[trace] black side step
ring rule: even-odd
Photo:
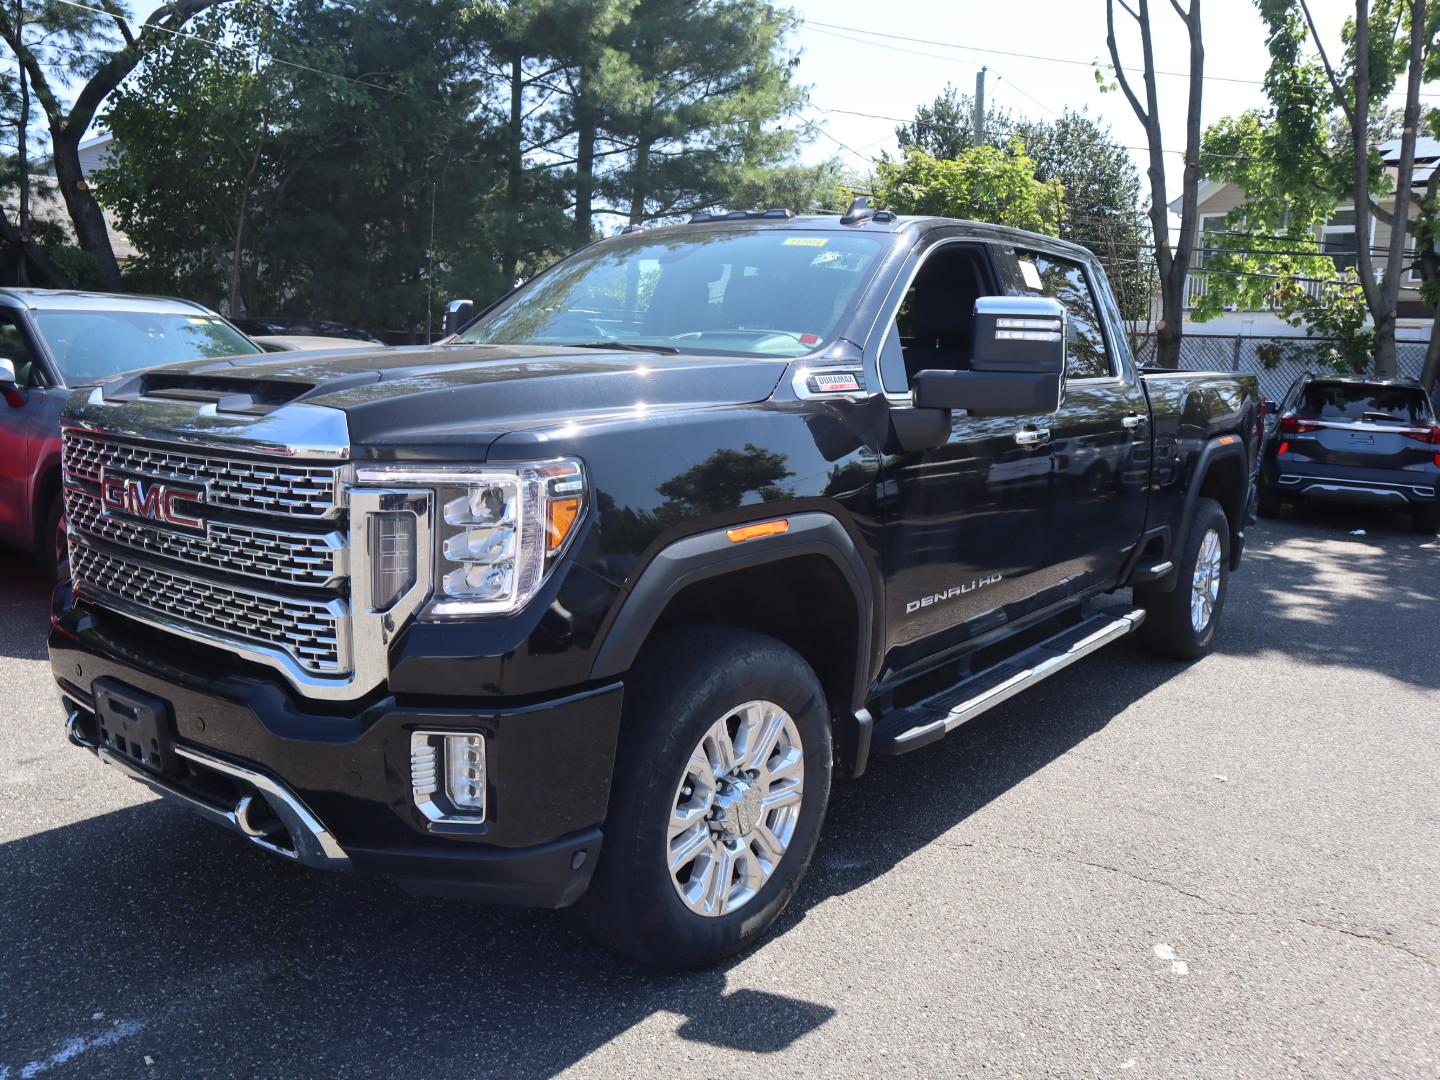
[[[1117,615],[1114,611],[1097,614],[1054,636],[923,701],[888,714],[875,723],[871,751],[894,755],[934,742],[958,726],[1101,647],[1134,630],[1145,618],[1145,610],[1136,608]]]

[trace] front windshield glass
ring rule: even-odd
[[[69,385],[86,384],[126,372],[190,360],[257,354],[260,350],[220,318],[202,313],[162,313],[143,311],[85,310],[46,310],[34,312],[35,321]]]
[[[665,230],[664,234],[621,236],[580,251],[527,284],[461,335],[460,342],[491,344],[609,345],[771,358],[790,358],[812,352],[834,335],[849,304],[869,276],[888,237],[748,228],[740,225],[707,231]]]

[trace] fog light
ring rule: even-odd
[[[450,734],[445,736],[444,752],[448,797],[457,809],[476,810],[483,816],[485,804],[486,768],[484,737],[477,734]]]
[[[411,734],[411,778],[413,803],[432,822],[481,823],[485,820],[487,775],[485,737],[478,733],[462,732],[416,731]]]

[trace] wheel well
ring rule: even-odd
[[[1200,497],[1207,497],[1215,500],[1225,512],[1231,536],[1231,550],[1235,551],[1237,538],[1244,526],[1246,483],[1246,473],[1242,456],[1230,454],[1214,459],[1207,470],[1199,492]]]
[[[794,648],[815,672],[834,711],[841,714],[849,711],[855,683],[860,616],[852,590],[834,563],[822,555],[797,555],[700,581],[685,588],[670,599],[654,628],[694,623],[727,625],[766,634]]]

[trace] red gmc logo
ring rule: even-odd
[[[109,511],[116,511],[161,522],[199,529],[204,529],[204,521],[185,512],[179,507],[183,503],[199,504],[205,500],[203,492],[171,488],[159,482],[146,485],[140,480],[110,475],[101,470],[101,497],[104,507]]]

